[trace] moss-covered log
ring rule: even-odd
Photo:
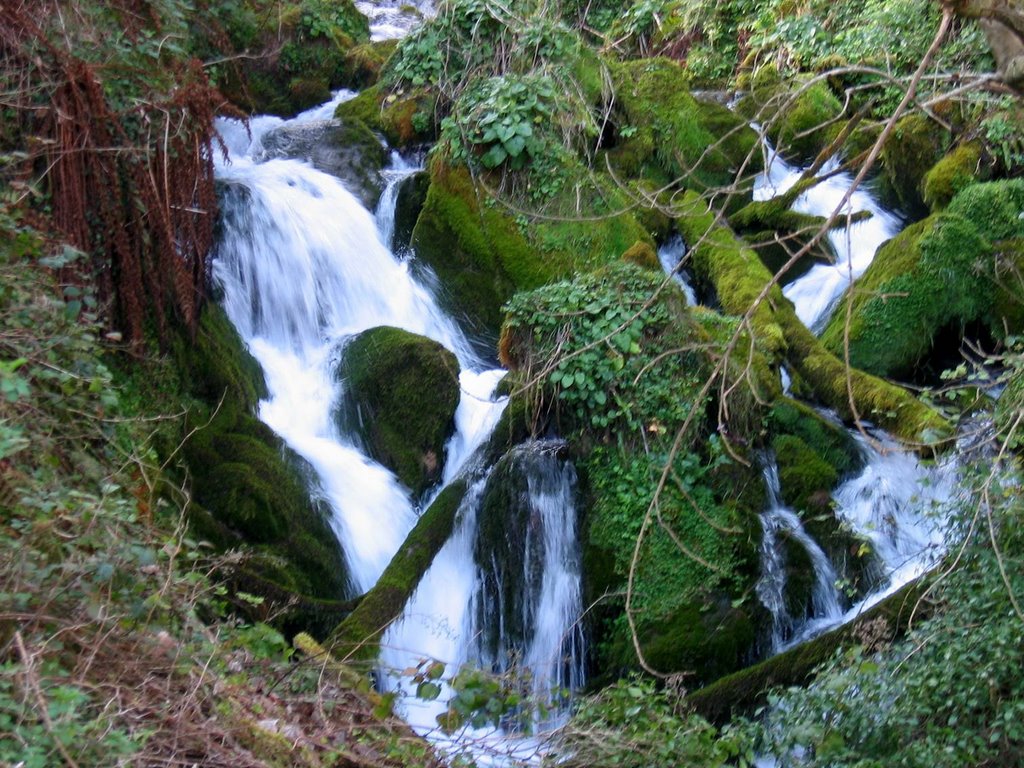
[[[466,494],[467,486],[463,480],[457,480],[444,489],[418,521],[375,585],[364,597],[357,608],[338,625],[327,644],[335,657],[344,658],[374,659],[377,655],[380,639],[387,627],[397,619],[438,552],[450,536],[456,520],[456,514]]]
[[[931,443],[950,434],[950,426],[942,416],[899,387],[850,367],[827,350],[798,318],[792,305],[773,284],[762,301],[757,300],[773,278],[753,250],[742,243],[727,226],[719,222],[698,194],[687,192],[678,210],[677,225],[687,242],[691,244],[694,269],[715,287],[724,310],[731,315],[749,315],[758,341],[765,353],[779,362],[786,361],[813,390],[816,396],[847,420],[856,416],[870,420],[905,440],[916,443]]]
[[[738,714],[748,714],[765,701],[769,691],[774,688],[805,684],[813,678],[816,669],[834,656],[840,649],[859,642],[861,637],[869,634],[875,642],[890,642],[904,634],[912,617],[916,620],[924,618],[924,612],[916,609],[927,585],[920,580],[905,586],[849,623],[752,666],[722,678],[707,686],[689,694],[686,700],[696,711],[713,722],[721,723]]]

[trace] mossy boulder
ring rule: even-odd
[[[994,243],[1001,241],[1024,238],[1024,179],[994,181],[971,185],[960,191],[951,201],[947,210],[951,214],[959,215],[973,224],[984,237]]]
[[[665,620],[647,628],[639,637],[646,661],[658,670],[676,670],[691,673],[686,677],[688,685],[703,685],[739,669],[747,662],[756,639],[755,625],[747,611],[734,606],[727,598],[721,596],[708,602],[688,604],[676,611]]]
[[[347,188],[371,211],[376,205],[382,191],[381,170],[386,164],[387,154],[379,139],[360,121],[325,120],[296,124],[287,124],[268,132],[261,141],[267,158],[285,157],[308,161],[319,170],[341,179]]]
[[[876,259],[845,299],[851,303],[849,329],[845,328],[847,313],[839,311],[821,336],[824,346],[839,356],[848,342],[850,364],[877,375],[891,377],[911,377],[928,363],[929,355],[945,351],[933,349],[935,340],[945,336],[944,331],[950,328],[956,344],[969,324],[981,322],[998,329],[1000,319],[992,316],[994,291],[993,248],[974,221],[957,214],[952,203],[950,209],[911,226],[881,247]],[[1004,224],[1006,211],[990,211],[988,202],[975,212],[969,204],[956,205],[956,210],[976,214],[992,232],[1003,233],[1017,225],[1017,208],[1011,221]],[[969,187],[964,200],[974,199]]]
[[[926,174],[923,181],[923,201],[933,213],[945,209],[956,194],[966,187],[978,181],[980,172],[981,148],[976,141],[959,145],[942,157]]]
[[[756,135],[743,119],[715,101],[699,101],[691,95],[686,70],[675,62],[660,57],[615,63],[609,66],[616,94],[615,109],[612,116],[616,130],[614,145],[607,150],[608,159],[619,174],[631,178],[647,178],[660,185],[678,180],[684,187],[701,190],[734,184],[737,173],[742,169],[744,178],[750,179],[760,170],[761,154],[755,151]],[[740,198],[748,195],[750,187],[741,184]]]
[[[638,241],[650,242],[650,237],[631,214],[625,212],[624,198],[609,181],[601,193],[606,207],[617,212],[598,221],[517,221],[503,206],[490,198],[485,190],[477,186],[465,167],[452,165],[435,156],[430,165],[430,187],[412,235],[412,245],[419,259],[432,269],[446,289],[441,299],[451,313],[463,317],[478,331],[496,338],[502,322],[502,307],[516,291],[535,288],[582,270],[590,270],[619,259],[624,251]]]
[[[924,578],[909,584],[871,608],[849,623],[756,664],[731,674],[687,695],[686,700],[698,713],[716,723],[725,723],[733,716],[752,712],[767,699],[769,692],[777,688],[805,684],[811,680],[819,667],[834,657],[839,650],[863,642],[859,637],[868,626],[883,630],[881,642],[891,642],[906,633],[911,620],[921,620],[927,612],[927,604],[920,601],[930,583]]]
[[[193,345],[181,344],[175,351],[192,394],[204,402],[188,415],[187,429],[192,433],[184,445],[183,456],[190,472],[194,507],[190,521],[201,537],[224,549],[247,544],[254,554],[248,567],[257,575],[286,589],[314,597],[336,599],[345,596],[349,586],[343,553],[329,522],[329,512],[311,501],[309,468],[277,438],[270,429],[252,415],[259,397],[265,394],[260,371],[219,306],[207,304]]]
[[[397,328],[379,327],[361,333],[347,343],[338,374],[345,384],[345,403],[341,417],[358,430],[370,456],[393,471],[401,482],[417,497],[440,479],[443,468],[445,442],[454,430],[454,415],[460,396],[458,378],[459,366],[454,354],[432,340]]]
[[[914,220],[928,214],[928,208],[923,197],[923,187],[926,175],[944,155],[949,140],[948,132],[925,115],[915,113],[901,118],[896,124],[880,154],[880,177],[882,197],[890,205],[898,208]]]
[[[778,151],[798,163],[812,159],[838,135],[840,118],[843,110],[842,103],[823,79],[811,79],[783,80],[772,66],[761,68],[751,81],[751,89],[738,105],[738,112],[748,119],[761,123]]]
[[[391,146],[402,147],[426,143],[436,139],[435,111],[437,106],[437,94],[429,90],[423,89],[393,93],[382,88],[379,83],[362,91],[358,96],[339,105],[334,115],[341,120],[359,120],[372,130],[385,136]]]

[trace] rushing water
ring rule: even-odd
[[[419,0],[413,3],[406,0],[356,0],[355,4],[358,10],[369,18],[371,40],[376,41],[402,38],[406,35],[425,18],[429,18],[435,15],[435,4],[430,0]]]
[[[335,374],[348,337],[375,326],[395,326],[430,337],[454,352],[460,363],[463,388],[456,456],[448,454],[446,472],[449,476],[494,420],[468,415],[479,407],[484,384],[493,385],[498,375],[485,369],[456,325],[439,310],[433,298],[381,242],[375,220],[340,181],[296,160],[278,159],[260,162],[260,138],[282,122],[257,118],[250,139],[239,125],[225,120],[219,128],[233,155],[217,169],[222,184],[222,233],[213,265],[214,280],[222,287],[224,308],[264,371],[270,396],[260,406],[260,417],[316,469],[319,481],[316,493],[328,501],[333,512],[332,523],[342,543],[356,588],[363,592],[374,583],[416,520],[414,502],[390,472],[363,454],[355,438],[342,433],[332,416],[346,392]],[[320,119],[326,108],[299,115],[298,122]],[[485,409],[500,409],[501,403],[484,401]]]
[[[687,253],[687,248],[681,236],[675,235],[658,249],[658,257],[664,271],[673,278],[685,295],[688,305],[695,306],[699,303],[696,293],[689,279],[689,274],[684,265],[684,260]]]
[[[495,482],[508,482],[491,469],[478,468],[477,477],[459,508],[457,529],[435,559],[399,621],[390,626],[383,641],[382,662],[386,669],[400,671],[416,667],[428,658],[445,662],[449,675],[467,665],[516,678],[528,704],[504,721],[505,730],[517,731],[526,723],[538,731],[557,725],[564,718],[565,692],[579,688],[583,682],[584,642],[578,620],[581,613],[580,579],[581,566],[577,533],[576,480],[572,466],[559,456],[560,443],[542,442],[524,443],[509,456],[515,475],[526,482],[507,517],[508,533],[495,541],[482,538],[481,505]],[[450,751],[470,748],[476,759],[495,763],[511,757],[521,760],[529,758],[540,748],[533,738],[508,739],[501,730],[465,727],[453,739],[443,739],[437,731],[437,717],[444,713],[454,692],[447,685],[435,701],[421,701],[408,694],[403,700],[405,718],[422,733],[430,734]],[[411,694],[414,687],[407,676],[392,677],[391,687]],[[547,711],[546,717],[539,716],[539,705]]]
[[[843,216],[864,212],[871,214],[866,220],[843,223],[829,232],[828,239],[835,254],[834,264],[817,264],[805,274],[785,287],[782,293],[795,304],[797,315],[806,326],[817,334],[823,330],[843,293],[868,268],[879,246],[899,232],[903,221],[892,212],[883,208],[872,193],[861,184],[841,212]],[[797,198],[792,207],[795,211],[823,217],[831,216],[847,192],[854,179],[846,172],[831,176]],[[755,182],[754,197],[758,200],[770,199],[789,190],[801,177],[803,170],[787,163],[767,144],[769,156],[767,167]],[[836,170],[839,161],[832,159],[825,164],[818,175],[827,176]]]
[[[760,516],[763,533],[761,549],[762,574],[756,586],[756,594],[772,615],[771,650],[776,653],[804,639],[808,634],[806,628],[813,622],[838,620],[843,614],[843,599],[837,587],[838,576],[827,555],[805,530],[799,517],[783,504],[777,466],[774,457],[768,456],[763,461],[763,472],[768,493],[768,507]],[[806,553],[814,570],[814,580],[809,617],[791,615],[786,606],[786,562],[782,537],[794,540]]]
[[[762,576],[757,593],[773,616],[772,647],[777,651],[848,621],[927,570],[944,551],[945,532],[942,513],[952,494],[957,464],[952,458],[938,467],[924,464],[881,432],[872,441],[851,429],[865,460],[862,471],[845,481],[833,492],[833,505],[838,519],[858,536],[868,541],[883,572],[880,587],[844,612],[837,603],[820,599],[823,580],[835,579],[835,569],[818,547],[816,554],[804,542],[805,533],[798,534],[799,519],[788,510],[780,511],[776,492],[770,493],[773,502],[761,517],[765,535],[762,547]],[[869,267],[880,245],[900,231],[902,220],[883,208],[868,188],[859,187],[843,210],[845,214],[868,212],[868,219],[843,225],[829,232],[829,242],[836,256],[835,264],[818,264],[785,287],[783,294],[793,302],[799,318],[812,330],[820,333],[845,290]],[[785,613],[785,564],[781,549],[777,544],[779,531],[785,531],[806,547],[815,569],[815,600],[810,616],[796,620]],[[792,209],[818,216],[830,216],[847,192],[853,180],[848,173],[837,173],[811,188],[796,199]],[[769,199],[790,189],[800,178],[804,170],[789,165],[768,146],[769,164],[755,184],[755,199]],[[826,162],[819,175],[831,175],[839,161]],[[770,467],[765,472],[770,491],[777,480]],[[784,386],[788,390],[788,375],[784,376]]]
[[[486,621],[499,615],[485,587],[492,574],[476,564],[478,505],[494,469],[476,465],[473,455],[499,419],[506,400],[492,395],[505,371],[490,369],[478,358],[460,328],[439,309],[431,293],[389,249],[398,187],[417,168],[395,153],[384,174],[385,188],[375,217],[337,179],[293,159],[265,159],[261,139],[276,128],[326,119],[346,93],[290,121],[256,117],[248,130],[235,121],[221,121],[218,128],[231,156],[216,169],[221,186],[222,232],[213,263],[213,278],[222,290],[224,309],[264,371],[269,395],[260,405],[259,416],[317,471],[313,494],[327,502],[357,592],[365,592],[374,584],[414,524],[420,507],[390,471],[364,454],[359,440],[333,418],[347,394],[336,373],[350,337],[375,326],[396,326],[433,339],[452,351],[459,361],[461,396],[455,415],[456,430],[447,446],[442,486],[463,472],[471,480],[454,532],[431,566],[399,621],[387,631],[382,662],[386,668],[402,670],[425,658],[444,661],[453,675],[463,663],[474,663],[496,672],[522,671],[534,698],[557,706],[562,699],[550,690],[572,689],[582,684],[583,644],[577,621],[580,614],[580,570],[574,471],[551,445],[533,444],[516,449],[513,460],[525,481],[523,551],[509,552],[509,562],[524,564],[521,573],[503,573],[500,578],[521,580],[521,632],[506,638]],[[436,702],[404,702],[410,721],[428,733],[452,692],[448,688]],[[511,747],[500,731],[477,734],[499,752],[536,749],[527,741]],[[492,648],[479,644],[484,635],[500,638]],[[390,683],[405,692],[409,681]]]

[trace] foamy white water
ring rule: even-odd
[[[437,306],[432,296],[383,245],[374,219],[339,180],[292,159],[259,162],[262,134],[284,123],[276,119],[258,118],[250,138],[238,123],[222,120],[218,127],[230,149],[243,153],[218,167],[218,179],[226,185],[222,201],[223,232],[213,264],[214,279],[223,289],[225,310],[263,369],[270,395],[260,406],[260,417],[316,469],[320,486],[314,491],[325,499],[333,510],[332,523],[341,540],[356,588],[363,592],[373,585],[416,520],[414,502],[389,471],[361,453],[356,439],[341,433],[333,416],[345,394],[335,372],[347,337],[376,326],[394,326],[432,338],[456,354],[466,381],[497,382],[501,372],[488,374],[458,327]],[[491,398],[475,385],[467,406],[490,414],[470,434],[456,435],[457,444],[476,445],[484,438],[478,432],[494,422],[504,403]],[[453,477],[467,453],[446,460],[446,476]],[[297,117],[298,122],[314,120],[334,106],[326,105]]]
[[[864,273],[873,260],[878,248],[902,229],[903,222],[896,214],[883,208],[871,191],[862,184],[855,191],[840,214],[847,215],[863,212],[872,214],[866,220],[844,224],[841,219],[838,226],[829,232],[828,239],[836,255],[835,264],[816,264],[806,273],[784,287],[783,294],[795,304],[798,317],[816,334],[822,331],[847,287]],[[853,178],[849,173],[841,173],[818,184],[796,199],[791,209],[816,216],[830,217],[852,184]],[[766,145],[769,156],[767,167],[755,180],[754,200],[766,200],[788,191],[799,179],[804,171],[785,162],[770,145]],[[819,174],[823,176],[838,168],[838,161],[833,158],[824,165]]]

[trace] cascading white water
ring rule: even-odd
[[[861,211],[872,214],[866,220],[842,224],[829,232],[828,238],[836,256],[835,264],[817,264],[801,277],[785,286],[783,294],[795,304],[797,315],[805,325],[815,333],[822,331],[847,287],[864,273],[872,261],[879,246],[900,232],[903,222],[898,216],[882,207],[870,191],[860,184],[841,213],[852,215]],[[797,198],[792,207],[795,211],[823,217],[831,216],[854,180],[849,173],[839,173],[823,181]],[[768,161],[765,171],[755,180],[754,200],[767,200],[787,191],[799,180],[804,170],[787,164],[766,141]],[[838,161],[833,158],[824,164],[819,175],[826,176],[838,168]]]
[[[461,431],[453,441],[459,455],[447,457],[446,474],[451,476],[472,446],[479,443],[498,416],[466,416],[476,411],[500,411],[502,404],[481,400],[483,385],[493,385],[501,374],[486,371],[460,330],[439,310],[432,297],[382,243],[373,218],[340,181],[293,159],[258,162],[261,134],[282,123],[258,118],[251,141],[239,124],[222,120],[218,128],[234,155],[216,170],[224,190],[222,197],[222,233],[213,264],[213,277],[222,288],[224,309],[264,371],[270,397],[260,405],[260,417],[316,469],[319,487],[314,491],[328,501],[333,511],[332,523],[342,543],[355,587],[363,592],[373,585],[416,520],[413,501],[391,473],[365,456],[354,439],[342,433],[332,416],[345,391],[334,375],[347,336],[387,324],[430,337],[454,352],[460,363],[464,388],[458,425]],[[318,119],[327,106],[300,115],[298,122]]]
[[[397,152],[392,151],[389,166],[382,173],[385,184],[375,215],[377,227],[380,235],[381,242],[391,250],[393,247],[396,213],[396,206],[399,190],[403,182],[416,172],[421,171],[423,166],[409,162]]]
[[[436,13],[434,1],[430,0],[418,0],[414,3],[403,0],[356,0],[356,8],[370,20],[370,33],[372,41],[399,39],[406,35],[425,18],[433,17]]]
[[[806,531],[797,515],[783,504],[777,466],[773,455],[764,458],[763,472],[768,493],[768,507],[760,516],[763,533],[761,549],[762,574],[755,588],[759,599],[772,615],[771,647],[774,654],[805,639],[820,622],[836,622],[843,614],[843,599],[837,587],[838,577],[828,556]],[[791,538],[805,550],[813,566],[815,582],[812,588],[810,612],[806,617],[792,617],[786,607],[785,592],[787,584],[785,557],[780,539],[782,535]]]
[[[695,306],[699,304],[696,294],[688,279],[688,275],[681,264],[688,251],[682,236],[676,235],[671,238],[658,249],[659,260],[666,274],[670,275],[683,291],[689,306]]]
[[[499,673],[528,671],[530,708],[524,716],[539,730],[559,723],[564,714],[564,692],[579,688],[583,682],[584,642],[578,620],[581,613],[580,577],[581,565],[577,533],[576,480],[572,466],[557,456],[558,443],[527,443],[514,450],[513,461],[525,477],[526,488],[521,517],[525,546],[512,554],[513,572],[475,563],[482,544],[479,528],[480,507],[491,473],[488,469],[471,487],[459,509],[457,529],[435,559],[399,621],[390,626],[383,640],[382,662],[385,668],[400,671],[414,667],[427,658],[444,661],[449,677],[466,664]],[[447,686],[435,701],[416,700],[408,677],[397,676],[391,684],[406,694],[403,700],[404,715],[413,726],[450,751],[469,748],[478,762],[499,764],[508,759],[528,760],[537,753],[538,743],[531,738],[512,739],[494,728],[467,728],[454,739],[446,739],[437,731],[437,718],[444,712],[453,693]],[[488,587],[504,583],[504,578],[516,582],[513,605],[503,605]],[[534,709],[539,704],[548,708],[548,717],[541,720]],[[508,623],[518,623],[522,630],[518,634],[509,630]],[[486,639],[497,636],[494,645]]]

